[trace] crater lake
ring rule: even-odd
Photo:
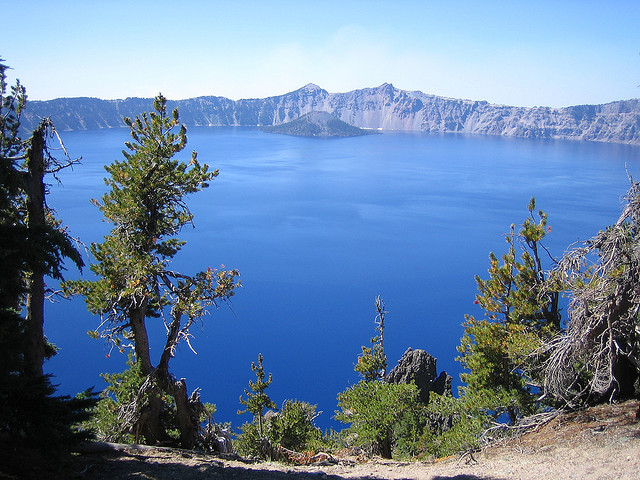
[[[526,219],[529,199],[535,196],[538,208],[548,212],[551,231],[544,243],[552,255],[559,258],[572,243],[587,239],[617,220],[622,208],[622,198],[630,185],[627,173],[639,178],[640,147],[616,144],[474,136],[385,132],[381,135],[336,139],[319,139],[275,135],[248,128],[218,127],[189,127],[188,146],[178,157],[188,162],[191,150],[197,150],[199,160],[221,171],[209,188],[186,198],[194,217],[194,228],[186,227],[178,237],[188,241],[171,266],[187,275],[223,265],[240,270],[242,285],[229,305],[221,304],[192,329],[195,354],[183,343],[171,363],[174,375],[186,378],[189,391],[201,387],[202,400],[217,404],[216,421],[239,425],[250,420],[250,413],[238,417],[239,397],[255,377],[249,366],[262,352],[266,371],[274,375],[267,393],[279,406],[287,398],[315,403],[323,414],[316,420],[317,426],[342,428],[333,421],[337,393],[359,381],[353,368],[362,347],[374,336],[375,299],[379,294],[386,303],[385,346],[391,369],[408,347],[425,349],[438,360],[438,372],[444,370],[454,377],[454,394],[459,384],[460,365],[455,360],[465,314],[484,315],[474,302],[476,291],[475,274],[487,278],[489,251],[501,256],[507,248],[503,234]],[[121,159],[125,141],[130,140],[128,129],[64,132],[60,133],[71,157],[82,157],[82,164],[60,174],[62,185],[52,182],[49,203],[73,235],[86,244],[100,241],[110,228],[91,201],[106,192],[104,165]],[[85,333],[98,327],[100,319],[88,313],[81,298],[47,305],[45,326],[47,337],[61,349],[45,366],[63,394],[73,394],[93,385],[99,390],[106,386],[98,374],[125,370],[126,355]],[[164,332],[162,322],[151,318],[154,360],[160,357]],[[80,273],[70,268],[66,278],[77,278]],[[86,264],[92,261],[83,249]],[[91,278],[87,267],[82,274]]]

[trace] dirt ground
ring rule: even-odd
[[[640,480],[640,423],[635,416],[640,402],[630,401],[619,405],[603,405],[587,410],[564,415],[519,438],[464,457],[452,457],[433,462],[400,462],[377,459],[361,462],[353,458],[336,458],[309,466],[294,466],[275,463],[256,463],[167,448],[136,449],[133,445],[118,451],[76,455],[55,466],[42,465],[38,462],[24,463],[18,471],[0,466],[0,479],[49,478],[112,480],[120,479],[183,480],[222,479],[255,480],[333,479],[497,480],[510,479],[534,480],[551,479],[607,479]]]

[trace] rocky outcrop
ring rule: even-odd
[[[452,378],[444,371],[437,375],[436,364],[437,360],[424,350],[408,348],[404,353],[398,363],[385,377],[385,383],[404,384],[415,383],[419,390],[420,400],[427,404],[429,400],[429,393],[432,392],[442,395],[447,394],[451,395],[451,386]]]
[[[366,129],[497,135],[533,138],[555,138],[640,144],[640,99],[613,102],[602,105],[586,105],[561,108],[539,107],[529,108],[490,104],[485,101],[454,99],[425,94],[419,91],[404,91],[386,83],[376,88],[366,88],[344,93],[330,93],[314,84],[310,84],[287,94],[261,99],[247,99],[234,101],[223,97],[208,96],[168,102],[168,108],[179,107],[182,121],[189,126],[269,126],[287,123],[313,111],[324,111],[349,124]],[[152,108],[152,99],[129,98],[122,100],[101,100],[93,98],[66,98],[47,101],[31,101],[23,115],[25,129],[33,130],[41,117],[50,116],[59,130],[72,130],[122,127],[122,116],[132,117]]]

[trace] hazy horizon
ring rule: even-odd
[[[179,101],[197,98],[211,97],[226,98],[233,101],[237,101],[263,99],[284,96],[301,89],[310,84],[313,84],[328,92],[330,94],[338,94],[347,93],[354,91],[368,89],[375,89],[385,84],[392,84],[394,88],[409,92],[420,91],[413,89],[407,89],[401,88],[389,82],[374,86],[368,85],[347,91],[330,91],[314,82],[310,82],[306,84],[289,91],[263,97],[247,97],[234,99],[213,93],[205,95],[199,95],[195,97],[179,97],[171,98],[164,96],[170,101]],[[86,96],[60,97],[44,100],[38,100],[28,99],[31,101],[44,101],[44,102],[68,98],[95,98],[106,101],[120,101],[129,98],[135,98],[154,99],[155,95],[147,97],[132,96],[116,98],[105,98]],[[464,100],[477,101],[480,99],[470,98],[449,97],[442,95],[436,95],[440,97],[455,100]],[[614,100],[607,102],[603,104],[619,101],[633,100],[640,97],[640,95],[636,97]],[[501,105],[517,107],[524,107],[520,105],[500,104],[489,102],[494,105]],[[564,107],[583,105],[585,104],[576,104],[574,105],[567,105]],[[432,95],[430,92],[420,92],[428,95]],[[541,107],[547,107],[546,105],[538,105]],[[548,107],[550,108],[564,108],[562,107]],[[531,107],[523,106],[526,108],[533,108]]]
[[[233,2],[188,0],[178,5],[165,0],[145,1],[78,2],[73,0],[16,2],[1,0],[4,19],[1,56],[11,68],[10,83],[19,77],[32,101],[69,97],[95,97],[103,99],[134,97],[150,98],[161,92],[171,100],[213,95],[235,100],[282,95],[313,82],[333,94],[390,83],[400,89],[453,98],[485,100],[493,104],[560,107],[584,104],[600,104],[640,97],[640,60],[636,21],[640,16],[640,3],[627,0],[609,3],[560,1],[520,2],[442,2],[403,0],[391,3],[374,0],[365,1],[308,3],[283,0]]]

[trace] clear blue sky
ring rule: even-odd
[[[465,98],[521,106],[567,106],[640,97],[640,1],[546,1],[463,1],[447,0],[400,1],[211,0],[136,1],[0,0],[0,55],[13,69],[12,78],[20,78],[31,99],[83,96],[104,98],[151,97],[160,92],[173,99],[215,94],[235,99],[280,95],[312,82],[334,93],[391,82],[398,88],[457,98]]]

